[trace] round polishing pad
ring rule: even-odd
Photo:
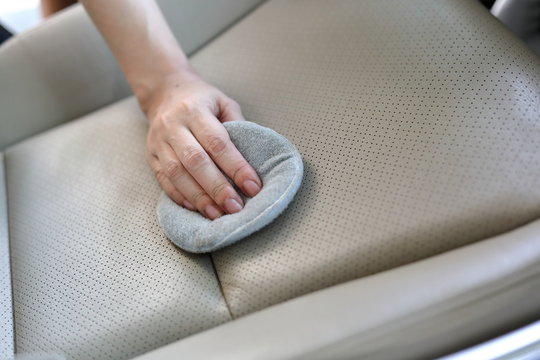
[[[253,198],[244,198],[245,204],[244,208],[238,213],[224,215],[214,220],[209,220],[198,213],[186,209],[176,204],[163,192],[160,198],[157,207],[158,220],[166,235],[175,245],[189,252],[200,253],[210,252],[228,246],[260,229],[275,219],[287,206],[291,202],[301,183],[303,172],[303,163],[300,155],[293,145],[285,138],[272,130],[248,121],[235,121],[223,123],[232,141],[240,152],[256,171],[263,182],[263,186],[260,192]]]

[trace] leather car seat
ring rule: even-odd
[[[233,246],[206,255],[192,255],[174,247],[159,230],[154,212],[160,189],[143,159],[147,124],[134,99],[129,96],[116,66],[80,8],[65,12],[51,22],[0,47],[0,84],[19,78],[21,82],[1,90],[2,128],[7,205],[0,237],[5,250],[9,235],[11,265],[1,256],[3,287],[12,279],[14,340],[17,353],[56,352],[75,359],[126,359],[157,349],[141,358],[322,358],[416,358],[442,355],[535,320],[540,314],[540,183],[540,59],[475,0],[432,1],[277,0],[264,2],[244,17],[258,2],[236,2],[211,35],[195,26],[189,59],[202,76],[239,102],[247,119],[281,132],[301,151],[305,166],[305,179],[295,201],[274,223]],[[209,10],[209,2],[161,2],[182,45],[188,36],[183,18],[195,25]],[[29,55],[51,57],[39,69]],[[80,59],[75,63],[58,57],[49,48],[66,49],[61,57]],[[0,314],[7,329],[12,310]],[[176,19],[184,8],[194,10]]]

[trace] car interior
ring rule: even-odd
[[[167,22],[198,73],[237,101],[246,119],[286,137],[302,157],[303,178],[286,209],[270,223],[226,247],[194,253],[176,246],[162,230],[155,210],[162,191],[144,157],[148,123],[109,48],[81,5],[70,6],[34,27],[9,38],[0,47],[0,359],[514,359],[540,359],[540,31],[540,1],[409,0],[157,0]]]

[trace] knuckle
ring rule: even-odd
[[[174,125],[176,121],[175,120],[176,117],[169,111],[163,111],[155,116],[152,121],[151,124],[151,130],[159,132],[164,128],[167,128]]]
[[[187,169],[191,170],[196,169],[206,162],[206,154],[201,150],[195,147],[189,146],[184,150],[184,164]]]
[[[213,187],[211,194],[213,199],[216,199],[219,195],[227,190],[229,186],[229,183],[227,182],[222,182],[224,183],[219,183],[219,184]]]
[[[167,143],[171,143],[171,140],[174,140],[179,132],[179,126],[175,124],[161,124],[157,125],[154,125],[148,134],[147,141],[147,147],[150,148],[159,149],[162,143],[166,142]]]
[[[173,145],[181,144],[180,138],[177,131],[166,131],[163,136],[166,143]]]
[[[155,116],[150,123],[148,134],[148,140],[153,141],[162,141],[169,134],[177,133],[184,123],[183,119],[186,119],[185,114],[181,113],[174,109],[168,109],[170,110],[163,111]]]
[[[244,170],[248,169],[250,165],[246,162],[243,162],[237,166],[236,169],[233,174],[233,178],[232,178],[235,183],[241,180],[239,177],[241,177]]]
[[[191,198],[192,202],[199,205],[199,207],[203,207],[204,203],[207,201],[208,197],[206,193],[204,190],[200,190],[193,193],[192,192]]]
[[[199,115],[200,111],[200,104],[195,99],[187,97],[178,104],[179,110],[184,116],[195,116]]]
[[[166,175],[162,170],[161,168],[157,169],[154,169],[154,173],[157,180],[160,184],[163,183],[163,180],[166,179]]]
[[[207,150],[214,156],[219,156],[226,149],[227,145],[227,141],[223,137],[215,135],[208,137],[207,148]]]
[[[175,161],[170,161],[165,165],[165,169],[166,175],[170,178],[175,178],[179,176],[181,172],[181,166],[179,162]]]
[[[184,197],[182,195],[178,190],[174,189],[174,190],[169,191],[168,196],[172,199],[178,204],[180,204],[184,201]]]

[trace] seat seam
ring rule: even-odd
[[[3,171],[2,177],[4,196],[5,200],[3,205],[5,208],[6,218],[5,216],[6,228],[6,236],[8,256],[6,257],[8,258],[7,265],[9,273],[9,285],[10,287],[9,292],[11,307],[11,327],[12,333],[11,340],[13,353],[16,353],[17,346],[16,345],[15,313],[14,295],[12,257],[10,231],[9,210],[9,205],[8,207],[9,200],[7,174],[7,154],[5,151],[0,153],[1,164]]]
[[[240,16],[230,23],[220,31],[189,53],[188,58],[191,60],[192,57],[197,55],[201,51],[211,44],[219,38],[230,31],[233,28],[248,17],[265,4],[268,3],[268,0],[264,0],[248,9],[245,13]]]
[[[210,260],[218,285],[221,294],[226,307],[229,314],[230,320],[234,320],[235,318],[231,310],[229,302],[227,300],[223,286],[217,270],[213,256],[213,253],[209,253],[209,256]]]

